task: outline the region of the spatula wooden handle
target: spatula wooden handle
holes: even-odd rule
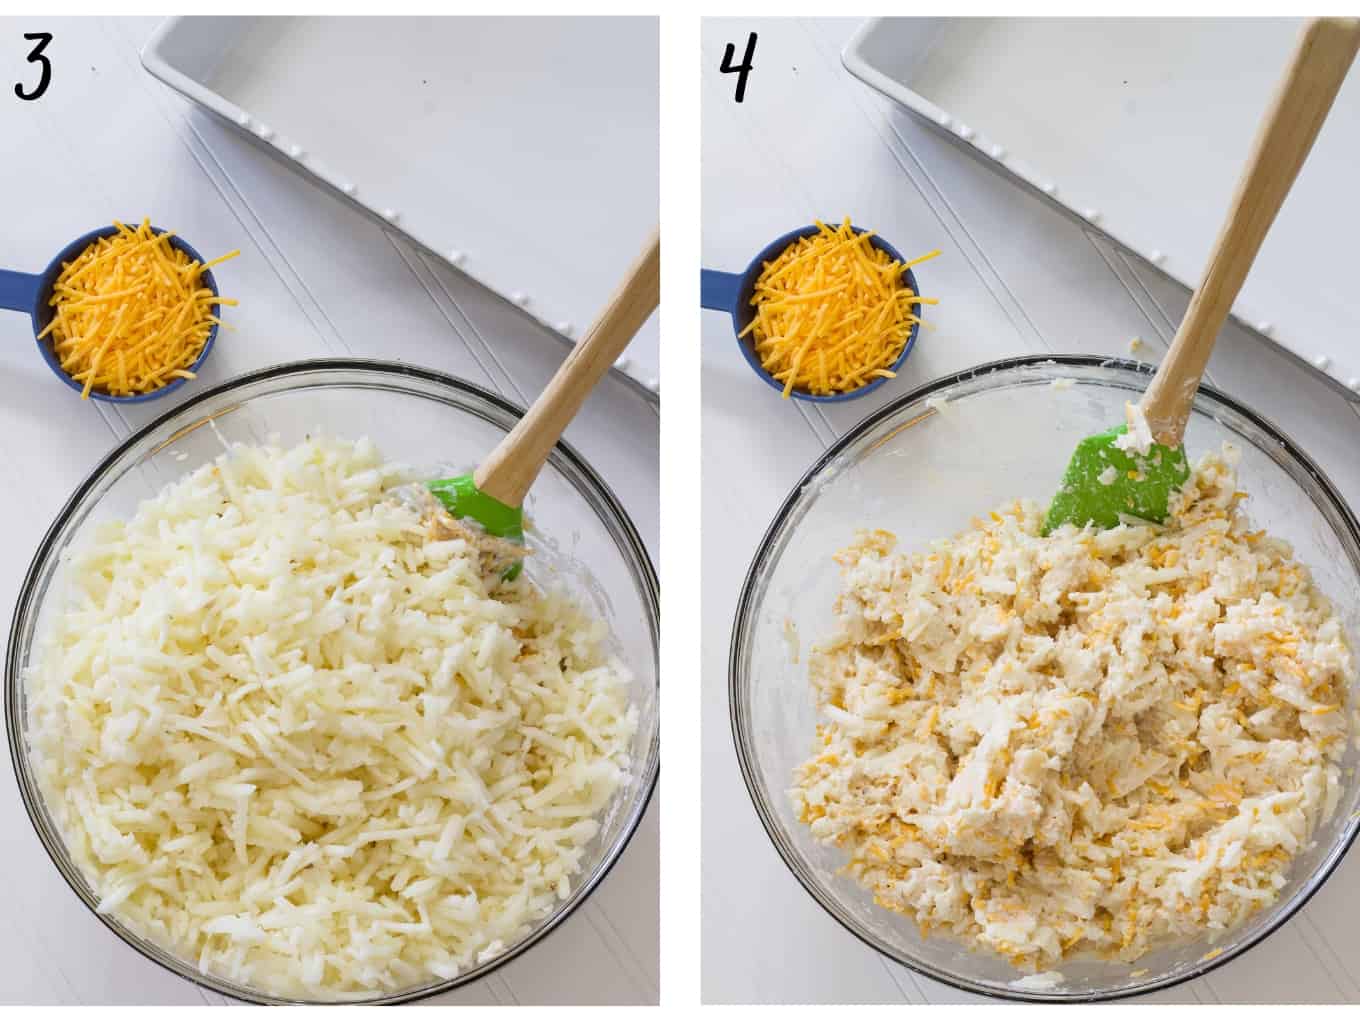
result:
[[[585,400],[660,302],[660,235],[654,232],[648,243],[583,339],[579,341],[528,411],[476,470],[473,480],[479,489],[509,506],[520,506],[556,443]]]
[[[1258,133],[1224,223],[1182,323],[1140,405],[1156,441],[1172,447],[1180,445],[1196,391],[1215,342],[1264,239],[1307,156],[1360,45],[1360,19],[1323,18],[1310,21],[1303,30],[1296,50]]]

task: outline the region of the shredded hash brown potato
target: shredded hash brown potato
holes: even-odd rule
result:
[[[635,721],[626,669],[606,652],[606,626],[560,593],[484,572],[483,550],[463,532],[431,532],[419,509],[391,496],[408,479],[367,443],[314,438],[294,448],[238,446],[144,501],[130,520],[102,523],[64,566],[67,591],[27,676],[32,751],[39,783],[73,858],[102,900],[100,909],[209,972],[274,995],[333,999],[363,996],[449,977],[502,953],[569,895],[612,796],[626,780]]]
[[[816,839],[845,848],[849,873],[874,893],[877,904],[913,918],[924,932],[947,932],[1033,973],[1078,953],[1133,961],[1163,940],[1213,939],[1275,900],[1292,860],[1339,800],[1338,764],[1347,738],[1346,693],[1356,674],[1340,621],[1286,543],[1250,528],[1229,462],[1205,456],[1176,500],[1168,527],[1130,523],[1105,531],[1065,526],[1044,538],[1042,507],[1017,501],[925,553],[900,553],[888,532],[864,533],[838,556],[844,579],[835,635],[814,649],[808,670],[824,720],[818,752],[797,770],[793,805]]]

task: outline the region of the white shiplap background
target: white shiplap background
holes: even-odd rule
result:
[[[428,365],[487,387],[524,406],[533,399],[563,358],[567,347],[520,312],[331,198],[187,104],[144,72],[137,54],[157,20],[44,18],[0,19],[0,133],[6,140],[0,167],[0,266],[37,273],[66,241],[114,218],[152,221],[179,231],[209,258],[236,247],[244,254],[218,270],[223,294],[241,299],[202,374],[207,385],[281,361],[320,356],[370,356]],[[226,1004],[229,1000],[170,975],[125,946],[81,905],[53,868],[29,824],[11,774],[0,786],[0,1003]],[[41,536],[72,489],[111,447],[180,396],[119,409],[80,400],[51,374],[35,350],[27,317],[0,313],[0,474],[8,483],[0,508],[0,619],[8,623],[23,575]],[[548,939],[484,980],[432,1001],[443,1003],[651,1003],[658,997],[658,808],[655,799],[631,845],[593,897]],[[656,560],[658,548],[658,411],[629,384],[612,377],[604,382],[566,434],[619,495]],[[12,81],[34,82],[22,32],[52,31],[53,83],[40,102],[18,102],[12,94]]]
[[[727,645],[739,589],[757,541],[788,491],[819,453],[872,409],[930,379],[1003,356],[1033,352],[1129,355],[1129,341],[1138,336],[1146,345],[1136,356],[1153,362],[1165,351],[1189,295],[919,126],[842,70],[838,52],[857,26],[855,21],[708,19],[703,28],[703,264],[736,272],[769,240],[814,218],[852,218],[877,230],[909,256],[938,247],[946,254],[918,269],[923,292],[943,299],[925,313],[936,329],[924,332],[899,378],[865,399],[827,406],[785,403],[754,375],[737,352],[728,317],[706,311],[703,318],[703,861],[703,997],[706,1002],[950,1002],[973,998],[884,959],[841,928],[797,884],[762,831],[739,775],[728,724]],[[1360,923],[1353,906],[1360,894],[1360,855],[1353,854],[1300,915],[1258,947],[1207,977],[1148,998],[1184,1002],[1360,1002]],[[1273,419],[1320,463],[1352,505],[1360,506],[1360,421],[1356,407],[1254,334],[1229,326],[1209,367],[1209,381]],[[741,54],[751,29],[760,35],[744,103],[733,103],[734,76],[716,72],[728,42]]]

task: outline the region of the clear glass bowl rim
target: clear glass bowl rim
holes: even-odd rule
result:
[[[1309,901],[1336,869],[1360,833],[1360,824],[1352,821],[1343,840],[1296,897],[1285,903],[1276,918],[1254,937],[1182,973],[1112,990],[1087,992],[1076,995],[1033,989],[999,989],[935,967],[898,950],[860,927],[840,910],[837,903],[799,863],[760,787],[755,771],[756,748],[747,740],[748,707],[742,697],[741,650],[755,621],[755,586],[805,489],[849,446],[904,407],[959,384],[1021,368],[1066,367],[1114,369],[1151,378],[1156,366],[1117,357],[1039,354],[1012,357],[984,363],[924,383],[869,414],[825,450],[793,486],[761,538],[744,579],[735,612],[729,648],[728,687],[730,727],[743,780],[762,826],[784,864],[816,902],[852,935],[872,949],[922,975],[963,991],[1002,1001],[1053,1003],[1113,1001],[1172,987],[1204,975],[1237,958],[1275,933]],[[1306,471],[1331,504],[1355,544],[1360,545],[1360,522],[1322,469],[1273,422],[1207,383],[1201,383],[1197,395],[1228,408],[1280,444],[1290,460]]]
[[[386,390],[385,381],[418,380],[488,404],[516,420],[524,415],[525,409],[476,384],[432,369],[385,360],[358,358],[327,358],[292,361],[247,373],[201,391],[150,422],[116,445],[75,489],[47,529],[29,565],[15,605],[5,659],[5,721],[12,766],[27,815],[45,851],[77,898],[109,929],[139,954],[182,978],[236,1000],[259,1004],[309,1005],[335,1003],[273,996],[225,982],[202,972],[159,946],[122,928],[96,909],[72,875],[59,835],[48,828],[40,792],[29,769],[18,720],[21,691],[19,654],[20,622],[27,614],[40,576],[56,540],[83,499],[125,453],[171,421],[212,400],[259,383],[335,373],[353,373],[355,384]],[[608,875],[632,839],[655,792],[659,777],[659,725],[651,737],[640,796],[631,806],[624,826],[591,875],[573,891],[569,902],[505,952],[448,980],[357,1001],[368,1006],[407,1003],[435,996],[488,976],[538,943],[575,912]],[[652,634],[659,633],[659,583],[653,563],[635,526],[611,489],[580,454],[561,439],[552,453],[583,479],[614,520],[601,522],[623,538],[642,584]],[[449,404],[462,413],[476,413],[459,403]]]

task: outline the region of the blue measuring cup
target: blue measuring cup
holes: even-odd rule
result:
[[[0,269],[0,308],[30,314],[35,340],[46,363],[59,378],[78,393],[83,391],[83,385],[75,380],[62,369],[53,349],[50,336],[41,340],[36,338],[48,325],[54,313],[50,300],[53,286],[65,263],[72,261],[99,239],[117,234],[118,227],[111,225],[88,232],[72,241],[57,253],[41,273],[33,274]],[[115,396],[92,389],[89,395],[91,399],[115,403],[139,403],[169,395],[188,380],[176,378],[160,388],[146,393],[127,396]],[[196,372],[211,352],[219,327],[213,323],[203,348],[189,370]],[[169,244],[202,265],[205,261],[194,248],[178,236],[171,236]],[[216,296],[220,296],[212,271],[205,269],[201,275],[202,282]],[[159,235],[167,232],[153,225],[152,232]]]
[[[802,238],[818,234],[819,226],[813,224],[792,230],[767,244],[751,261],[742,273],[732,273],[701,268],[701,308],[729,313],[742,353],[751,369],[770,386],[782,394],[785,386],[764,368],[754,348],[753,335],[740,336],[756,313],[750,302],[755,284],[766,262],[773,261],[788,247]],[[814,395],[795,388],[790,392],[790,398],[819,403],[834,403],[865,396],[888,380],[880,377],[854,390],[827,395]],[[910,354],[919,333],[920,323],[915,322],[901,351],[889,369],[896,372]],[[907,262],[892,245],[876,234],[868,242],[897,262]],[[901,279],[916,294],[921,294],[913,271],[908,267]],[[869,232],[853,225],[849,228],[858,235]],[[916,316],[921,318],[923,309],[917,305]]]

